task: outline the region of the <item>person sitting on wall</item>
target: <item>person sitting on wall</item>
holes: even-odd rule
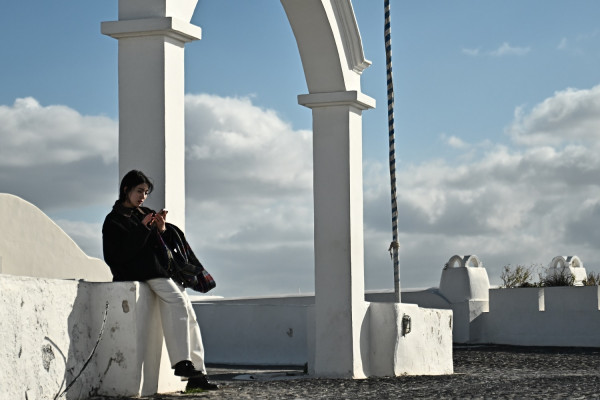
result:
[[[187,388],[199,388],[209,390],[219,389],[217,385],[208,382],[204,362],[204,349],[197,319],[189,298],[184,288],[169,277],[161,257],[160,234],[168,242],[166,223],[167,210],[162,210],[158,213],[142,205],[153,188],[153,183],[142,171],[132,170],[125,175],[120,183],[119,196],[112,210],[106,217],[102,228],[104,258],[113,275],[113,281],[136,281],[145,282],[158,297],[163,330],[167,349],[175,375],[188,380]]]

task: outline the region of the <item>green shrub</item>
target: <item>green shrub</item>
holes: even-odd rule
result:
[[[501,275],[502,283],[501,288],[537,287],[568,286],[574,286],[575,276],[566,268],[561,271],[549,275],[548,270],[541,265],[533,264],[527,267],[522,265],[517,265],[514,271],[511,266],[507,265],[503,267],[503,271]],[[600,273],[589,272],[586,279],[582,281],[584,286],[596,286],[600,285]],[[539,282],[535,282],[532,280],[535,272],[538,272]]]
[[[535,265],[528,267],[521,265],[517,265],[513,271],[510,265],[511,264],[504,266],[501,276],[503,283],[500,287],[505,288],[532,287],[537,287],[538,285],[532,281],[533,274],[533,270],[537,268]]]
[[[545,277],[540,276],[540,286],[548,287],[555,286],[573,286],[575,278],[573,274],[566,269],[564,269],[559,272],[556,272],[550,275],[546,275]]]
[[[587,277],[584,281],[583,279],[583,285],[586,286],[596,286],[600,285],[600,273],[596,273],[592,271],[588,272]]]

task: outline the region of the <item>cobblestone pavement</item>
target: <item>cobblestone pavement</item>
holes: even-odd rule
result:
[[[512,347],[504,346],[465,346],[454,348],[454,374],[441,376],[407,376],[388,378],[373,378],[362,380],[340,379],[320,379],[308,377],[298,370],[255,370],[228,368],[208,368],[210,381],[220,384],[221,390],[190,394],[176,393],[144,397],[154,400],[221,399],[328,399],[404,399],[419,398],[502,399],[600,399],[600,349]]]

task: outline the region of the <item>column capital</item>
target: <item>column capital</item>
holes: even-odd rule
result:
[[[353,106],[361,110],[365,110],[375,108],[376,100],[358,91],[341,91],[339,92],[327,92],[306,94],[298,96],[298,103],[308,108],[314,108],[336,106],[344,105]]]
[[[157,18],[152,18],[128,20],[110,21],[101,23],[101,33],[108,36],[118,39],[131,37],[154,36],[166,36],[182,42],[189,42],[201,39],[201,28],[192,24],[173,17],[159,17]]]

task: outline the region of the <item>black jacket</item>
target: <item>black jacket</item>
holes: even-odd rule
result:
[[[110,268],[113,275],[113,281],[142,281],[162,277],[169,277],[161,264],[161,252],[159,240],[156,236],[158,233],[155,227],[149,228],[141,222],[145,215],[154,211],[146,207],[128,208],[117,202],[110,213],[106,217],[102,228],[103,238],[103,247],[104,259]]]

